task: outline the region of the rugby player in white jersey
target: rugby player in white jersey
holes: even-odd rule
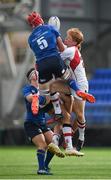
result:
[[[80,48],[81,44],[83,41],[83,36],[82,32],[78,29],[76,28],[72,28],[74,29],[69,29],[67,33],[67,37],[65,41],[65,43],[68,47],[61,55],[61,56],[65,61],[68,57],[68,64],[71,68],[73,80],[74,78],[77,82],[77,84],[82,91],[84,92],[88,92],[88,82],[86,76],[85,70],[83,64],[83,60],[82,60],[80,52],[79,53],[78,48]],[[82,148],[84,141],[85,122],[84,111],[85,105],[85,101],[77,96],[73,90],[72,89],[72,93],[73,95],[75,100],[73,106],[73,110],[76,114],[77,118],[77,122],[79,131],[79,137],[76,149],[79,150]],[[51,84],[51,88],[50,89],[51,93],[53,93],[57,90],[59,92],[71,93],[68,87],[66,86],[64,86],[64,82],[67,84],[67,82],[63,81],[59,80]],[[65,139],[66,142],[72,142],[68,139],[71,139],[71,127],[67,126],[66,127],[66,123],[64,128],[63,126],[63,132]],[[94,97],[89,95],[89,101],[93,103],[94,101],[95,103],[95,99]],[[71,147],[70,144],[67,143],[68,147],[68,153],[69,151],[69,147]],[[70,153],[72,152],[73,155],[73,150],[71,149]],[[69,136],[70,133],[70,138]],[[68,133],[68,137],[67,135]],[[93,99],[90,99],[91,98]]]
[[[70,28],[67,32],[67,36],[64,43],[66,44],[68,48],[63,52],[65,53],[61,53],[61,57],[64,59],[68,58],[70,62],[70,65],[71,69],[73,72],[74,79],[75,79],[81,91],[88,92],[88,81],[86,75],[84,64],[80,51],[77,49],[80,48],[82,43],[84,39],[83,33],[77,28]],[[80,149],[83,145],[85,139],[84,134],[85,136],[85,128],[86,124],[85,115],[85,101],[76,95],[74,91],[74,102],[73,111],[75,111],[77,117],[77,121],[79,133],[79,136],[77,148],[79,151]]]

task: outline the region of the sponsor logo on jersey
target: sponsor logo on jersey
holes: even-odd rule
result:
[[[32,93],[36,93],[35,90],[32,90]]]

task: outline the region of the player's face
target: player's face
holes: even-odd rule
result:
[[[35,81],[38,85],[38,75],[37,71],[33,71],[32,75],[31,76],[31,80]]]
[[[65,39],[64,44],[68,46],[68,47],[75,46],[77,44],[68,33]]]

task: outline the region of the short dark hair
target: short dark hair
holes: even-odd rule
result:
[[[35,68],[31,68],[27,73],[26,76],[28,80],[29,80],[29,79],[31,72],[35,70]]]

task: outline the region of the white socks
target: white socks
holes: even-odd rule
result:
[[[54,134],[52,139],[52,143],[53,143],[58,146],[59,144],[60,135],[58,134]]]
[[[84,138],[85,134],[85,126],[86,126],[85,122],[81,123],[82,122],[77,121],[79,134],[79,139],[82,141],[84,141],[85,137]]]
[[[61,114],[62,113],[60,105],[59,97],[59,93],[54,93],[50,95],[52,103],[54,108],[55,114]]]
[[[73,149],[72,140],[72,129],[70,125],[68,124],[64,124],[63,127],[63,133],[66,146],[67,151],[68,150]]]

